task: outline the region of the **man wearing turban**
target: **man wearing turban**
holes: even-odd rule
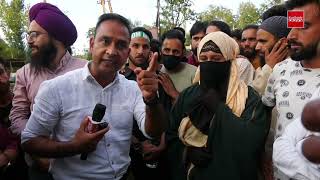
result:
[[[24,129],[31,113],[35,97],[38,91],[40,85],[43,81],[51,79],[64,74],[67,72],[83,67],[86,63],[86,61],[72,57],[67,50],[77,39],[77,32],[76,28],[69,18],[59,9],[55,6],[48,3],[38,3],[31,7],[29,14],[30,23],[27,37],[27,41],[31,52],[31,61],[16,72],[16,82],[14,90],[13,107],[10,114],[10,119],[12,123],[11,129],[15,134],[20,135],[22,130]],[[48,179],[49,177],[47,172],[49,163],[47,159],[40,159],[33,156],[32,161],[28,155],[26,159],[29,166],[29,173],[30,179]]]
[[[235,41],[225,33],[221,32],[208,33],[201,41],[198,50],[198,58],[200,62],[200,74],[199,82],[183,91],[180,95],[170,115],[170,120],[169,129],[166,134],[167,144],[170,162],[170,173],[173,179],[188,179],[192,180],[221,179],[241,179],[254,180],[258,178],[258,169],[259,159],[264,147],[264,143],[270,124],[267,120],[267,114],[264,106],[261,101],[259,96],[253,88],[247,86],[243,81],[239,79],[239,68],[235,60],[238,51],[235,45]]]

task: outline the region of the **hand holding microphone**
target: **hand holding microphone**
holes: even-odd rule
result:
[[[99,141],[104,137],[105,133],[109,130],[108,125],[109,124],[105,122],[101,122],[102,119],[105,113],[106,106],[105,108],[105,106],[101,104],[97,104],[94,109],[92,117],[86,117],[82,122],[72,141],[74,145],[78,152],[82,153],[81,156],[81,160],[85,160],[87,157],[88,153],[94,151]]]

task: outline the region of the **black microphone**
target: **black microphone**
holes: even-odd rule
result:
[[[106,106],[98,103],[95,107],[92,114],[92,121],[99,123],[103,118],[105,114],[106,108]],[[87,130],[89,133],[93,133],[99,130],[99,125],[97,124],[92,124],[92,123],[90,120],[87,129]],[[82,153],[80,159],[82,160],[86,160],[88,155],[88,153]]]

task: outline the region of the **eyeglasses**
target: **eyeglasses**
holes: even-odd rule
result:
[[[27,32],[26,37],[27,40],[35,40],[39,35],[44,34],[48,34],[46,33],[35,31],[29,31],[31,32]]]

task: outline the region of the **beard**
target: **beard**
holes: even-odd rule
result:
[[[310,61],[312,59],[317,56],[317,47],[319,42],[315,42],[304,47],[301,43],[294,41],[289,41],[289,47],[290,47],[292,43],[300,45],[302,48],[300,50],[296,50],[292,52],[291,52],[290,56],[291,55],[292,60],[297,61],[303,61],[301,60]]]
[[[134,59],[131,55],[129,55],[129,59],[131,63],[137,67],[141,67],[144,71],[145,70],[147,69],[149,65],[148,58],[143,56],[139,56],[138,58],[143,58],[143,62],[141,63],[139,63],[136,61]]]
[[[44,45],[41,47],[34,47],[38,49],[38,52],[31,54],[31,59],[30,64],[33,69],[37,72],[43,71],[45,69],[50,69],[52,68],[52,64],[57,54],[57,49],[54,45],[51,39],[50,39],[48,43],[49,44]]]
[[[240,54],[248,58],[249,59],[251,59],[255,57],[256,55],[256,51],[254,49],[250,49],[250,51],[243,49],[245,48],[240,48]]]
[[[262,65],[263,67],[266,63],[265,56],[265,52],[263,53],[256,52],[256,54],[258,54],[260,62],[261,67],[262,69]],[[269,50],[267,51],[271,52],[273,48],[273,46],[267,49]]]

